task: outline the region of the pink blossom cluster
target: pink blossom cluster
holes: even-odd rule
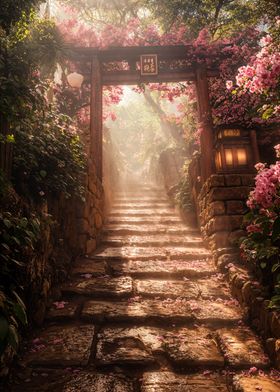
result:
[[[239,68],[238,73],[236,77],[236,81],[237,85],[246,91],[248,91],[251,93],[256,93],[261,94],[266,93],[271,90],[278,88],[280,79],[280,51],[272,46],[271,37],[267,35],[266,39],[261,40],[266,43],[257,55],[251,65],[243,66]]]
[[[275,121],[280,121],[280,47],[278,43],[277,45],[269,34],[260,40],[261,48],[255,56],[253,56],[248,65],[240,67],[236,77],[236,81],[240,94],[251,94],[255,96],[259,96],[262,101],[260,105],[261,112],[265,114],[265,117],[275,119]],[[230,83],[227,88],[231,88]]]
[[[247,202],[248,207],[252,209],[258,208],[261,209],[268,209],[278,207],[280,206],[280,161],[275,161],[277,162],[269,167],[262,166],[264,164],[257,164],[258,172],[256,179],[256,184],[254,190],[250,192],[249,198]]]

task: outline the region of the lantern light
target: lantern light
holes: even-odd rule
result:
[[[74,72],[67,75],[67,80],[69,84],[72,88],[75,88],[80,89],[84,80],[84,76],[76,72]]]
[[[255,155],[253,150],[251,141],[252,139],[251,135],[252,131],[250,130],[239,128],[222,128],[222,127],[216,130],[215,147],[215,160],[216,168],[218,173],[231,172],[253,172],[255,160]]]

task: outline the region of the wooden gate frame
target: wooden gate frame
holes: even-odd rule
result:
[[[103,86],[116,85],[134,85],[152,83],[178,82],[191,81],[195,83],[196,87],[198,104],[199,126],[201,130],[202,180],[204,181],[214,172],[213,135],[213,125],[209,95],[208,78],[218,76],[219,70],[206,68],[205,59],[200,58],[196,65],[190,66],[185,65],[187,58],[187,54],[191,46],[179,45],[181,46],[155,46],[133,47],[117,47],[105,49],[98,49],[87,47],[79,47],[73,49],[74,57],[77,61],[91,62],[91,74],[90,78],[91,86],[90,119],[90,128],[91,150],[95,161],[99,179],[102,181],[102,137],[103,110],[102,106],[103,96]],[[142,76],[139,67],[140,55],[157,54],[159,66],[159,71],[157,75],[146,76]],[[127,70],[107,70],[106,65],[111,64],[124,61],[127,65]],[[167,69],[162,68],[160,64],[167,64]],[[177,63],[181,65],[178,67],[173,65]],[[173,66],[169,66],[172,62]]]

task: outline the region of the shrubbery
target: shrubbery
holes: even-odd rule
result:
[[[8,345],[16,351],[19,340],[19,327],[27,326],[27,318],[25,305],[22,299],[22,288],[24,280],[24,270],[25,264],[31,256],[36,242],[40,236],[40,220],[34,216],[28,218],[21,216],[21,213],[2,212],[0,215],[0,357]]]
[[[251,262],[255,265],[256,269],[261,275],[264,284],[269,286],[272,298],[271,301],[271,307],[280,307],[280,159],[276,163],[268,167],[264,164],[260,163],[256,165],[258,171],[255,188],[250,194],[247,204],[251,211],[246,215],[247,231],[247,237],[242,240],[241,248],[244,259]],[[280,158],[280,144],[275,147],[277,158]]]
[[[70,118],[64,115],[58,114],[49,109],[48,113],[34,121],[34,119],[16,127],[15,132],[13,179],[17,191],[26,195],[35,200],[44,198],[49,195],[56,196],[62,193],[67,197],[77,196],[82,198],[84,190],[81,179],[85,169],[85,157],[84,150],[76,130]]]

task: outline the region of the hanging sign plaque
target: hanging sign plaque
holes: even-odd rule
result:
[[[141,55],[140,59],[141,63],[141,75],[144,76],[154,75],[158,75],[158,59],[156,54],[153,54],[149,55]]]

